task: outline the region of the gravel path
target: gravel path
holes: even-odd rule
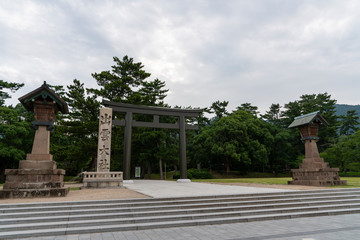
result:
[[[73,201],[96,200],[119,199],[144,198],[150,198],[147,196],[132,190],[124,188],[121,189],[89,189],[75,190],[71,190],[66,197],[58,197],[40,198],[18,199],[0,199],[0,204],[17,203],[22,203],[43,202],[62,202]],[[65,184],[66,187],[77,188],[82,186],[82,184]]]
[[[37,198],[23,199],[0,199],[0,204],[17,203],[47,202],[60,202],[75,201],[96,200],[119,199],[145,198],[149,198],[150,197],[133,190],[125,188],[120,189],[93,189],[71,190],[66,197]],[[288,190],[305,190],[322,189],[326,189],[323,187],[317,187],[294,185],[258,184],[251,183],[212,183],[210,184],[222,185],[243,186],[257,188],[274,188]],[[72,188],[80,188],[83,184],[66,183],[65,186]],[[157,181],[153,180],[154,184]]]

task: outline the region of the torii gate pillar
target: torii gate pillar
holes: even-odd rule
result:
[[[198,117],[203,111],[203,109],[178,109],[159,107],[135,105],[113,102],[103,100],[103,104],[108,107],[113,109],[114,112],[126,112],[125,120],[113,120],[113,125],[125,126],[124,138],[124,159],[123,166],[124,180],[130,180],[131,156],[131,141],[132,127],[147,127],[156,128],[179,129],[180,141],[179,145],[180,151],[180,178],[177,182],[191,182],[187,177],[186,146],[186,130],[198,130],[198,125],[190,125],[186,124],[185,117]],[[141,122],[133,120],[133,113],[140,114],[153,115],[153,122]],[[178,122],[174,124],[168,123],[159,123],[159,116],[169,116],[178,117]]]

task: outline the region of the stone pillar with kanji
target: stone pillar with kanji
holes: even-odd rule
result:
[[[112,119],[112,108],[101,108],[99,118],[99,125],[98,142],[97,157],[96,172],[83,172],[83,188],[119,188],[123,187],[123,172],[110,172],[111,146]]]
[[[317,146],[318,136],[318,131],[320,126],[324,126],[328,125],[327,121],[321,116],[319,112],[315,112],[297,117],[296,117],[289,127],[290,128],[298,128],[300,132],[301,138],[305,145],[305,157],[299,165],[299,169],[291,169],[293,180],[288,182],[288,184],[298,185],[321,186],[342,185],[346,185],[347,181],[341,181],[338,173],[340,169],[336,168],[330,168],[329,163],[324,162],[324,159],[320,157]]]
[[[6,181],[0,194],[0,198],[17,198],[40,197],[51,197],[66,196],[69,189],[64,186],[64,180],[65,170],[61,169],[57,169],[57,165],[50,153],[50,132],[54,130],[54,123],[57,112],[68,113],[68,105],[56,93],[51,90],[45,82],[41,87],[19,98],[19,100],[27,110],[34,113],[34,119],[32,126],[35,130],[35,134],[33,143],[32,152],[26,155],[26,160],[19,161],[19,169],[5,169]]]
[[[110,108],[101,108],[100,110],[99,129],[98,144],[97,165],[97,172],[109,172],[110,170],[110,159],[111,143],[111,139],[112,117],[112,109]]]

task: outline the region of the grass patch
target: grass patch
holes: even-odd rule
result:
[[[343,177],[339,178],[342,180],[346,180],[347,181],[347,185],[341,186],[333,186],[331,187],[338,188],[359,188],[360,186],[360,177]]]
[[[79,187],[72,187],[71,186],[70,191],[74,191],[81,190],[81,188]]]
[[[226,172],[222,171],[211,171],[213,178],[220,179],[226,179],[245,178],[276,178],[291,177],[291,173],[285,173],[287,174],[280,173],[276,174],[272,173],[254,172],[249,172],[245,174],[238,171],[231,171],[228,175]]]
[[[222,179],[194,179],[191,181],[198,182],[205,182],[224,183],[248,183],[269,184],[278,184],[287,185],[287,182],[292,180],[292,178],[288,177],[285,177],[281,178],[242,178]],[[341,177],[341,180],[347,180],[347,185],[343,186],[333,186],[331,187],[338,188],[359,188],[360,186],[360,177]]]
[[[269,184],[281,184],[286,185],[289,180],[290,182],[291,178],[287,177],[282,177],[284,178],[242,178],[222,179],[195,179],[192,181],[201,182],[206,182],[225,183],[250,183]]]
[[[80,182],[82,180],[80,176],[64,176],[64,182]]]
[[[174,171],[170,171],[166,173],[166,179],[163,180],[173,180]],[[150,179],[153,180],[160,180],[160,174],[158,173],[152,173]],[[148,175],[146,173],[143,179],[148,179]],[[163,175],[164,179],[165,177],[165,172]]]

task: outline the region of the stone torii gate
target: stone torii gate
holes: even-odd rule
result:
[[[125,119],[119,120],[113,120],[113,126],[125,126],[124,141],[125,142],[124,146],[123,175],[125,181],[130,179],[131,146],[132,127],[145,127],[156,128],[179,129],[180,141],[180,177],[179,182],[186,182],[190,181],[187,177],[186,147],[186,130],[198,130],[198,125],[187,125],[185,119],[187,117],[198,117],[203,111],[203,109],[179,109],[160,107],[137,105],[114,102],[103,100],[103,104],[111,109],[115,112],[121,112],[126,113]],[[133,113],[138,114],[153,115],[153,122],[144,122],[133,120]],[[159,120],[159,116],[167,116],[178,117],[178,123],[161,123]]]

